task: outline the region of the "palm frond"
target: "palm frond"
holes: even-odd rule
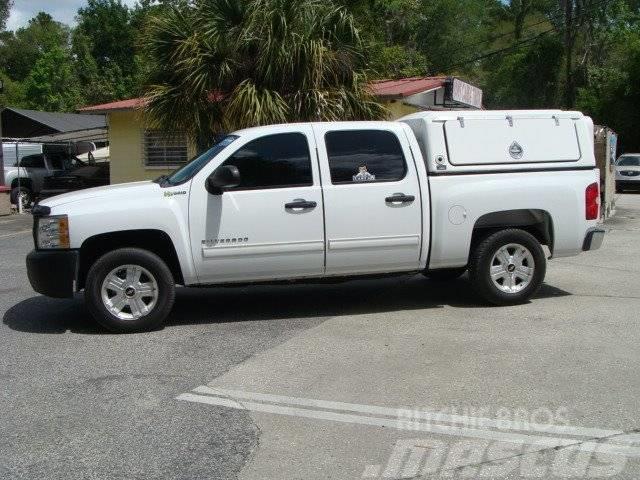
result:
[[[146,110],[151,119],[164,127],[184,131],[198,139],[213,137],[220,129],[230,129],[290,121],[365,119],[383,118],[387,112],[367,91],[363,47],[359,34],[352,17],[345,9],[325,0],[195,0],[191,2],[181,2],[150,21],[146,35],[147,51],[152,62],[147,91],[148,102]]]

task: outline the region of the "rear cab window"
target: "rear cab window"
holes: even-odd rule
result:
[[[395,134],[391,131],[370,129],[372,130],[349,130],[331,131],[324,134],[332,185],[400,181],[406,176],[407,166],[400,142]]]

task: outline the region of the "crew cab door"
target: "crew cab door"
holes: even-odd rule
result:
[[[273,126],[267,132],[263,129],[246,131],[225,149],[228,154],[214,160],[195,176],[191,186],[189,213],[192,255],[200,283],[266,280],[323,275],[324,269],[324,237],[322,196],[312,128],[308,125]],[[229,165],[239,168],[241,184],[218,195],[210,194],[205,188],[206,179],[218,166]]]
[[[326,271],[327,275],[400,271],[419,268],[422,237],[422,208],[419,181],[411,152],[407,145],[405,133],[401,124],[366,122],[362,123],[314,124],[320,160],[325,207],[326,253]]]

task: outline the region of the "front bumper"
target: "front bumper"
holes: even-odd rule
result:
[[[600,248],[602,244],[605,234],[605,230],[598,228],[592,228],[587,231],[583,244],[583,251],[595,250]]]
[[[79,262],[79,250],[32,250],[27,256],[26,260],[27,272],[29,280],[33,289],[37,292],[50,297],[63,298],[73,297],[77,281]]]

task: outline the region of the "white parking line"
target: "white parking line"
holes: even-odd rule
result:
[[[366,415],[342,413],[334,410],[345,410],[386,415],[395,415],[400,410],[381,407],[316,400],[223,389],[214,389],[204,386],[194,389],[195,393],[185,393],[178,396],[178,400],[228,407],[236,409],[346,423],[385,427],[401,430],[417,431],[494,441],[539,446],[544,448],[569,447],[591,452],[595,451],[640,458],[640,448],[624,445],[600,442],[607,437],[613,435],[624,435],[621,431],[595,429],[583,429],[573,426],[574,431],[587,431],[612,432],[595,438],[588,436],[587,440],[516,433],[479,428],[469,428],[460,426],[436,424],[429,422],[407,422],[397,419]],[[290,404],[307,406],[315,408],[300,408],[280,404],[264,403],[260,401],[274,402],[278,403],[283,401]],[[244,401],[247,397],[258,401]]]
[[[578,427],[565,425],[540,424],[524,422],[515,422],[506,420],[446,414],[440,412],[418,411],[411,410],[412,418],[429,422],[444,422],[484,428],[489,427],[501,430],[526,431],[564,435],[591,437],[605,437],[622,434],[622,431],[606,429]],[[405,408],[394,408],[312,399],[294,397],[216,388],[201,386],[192,390],[198,393],[273,403],[278,403],[325,409],[347,411],[403,418],[403,413],[410,410]]]

